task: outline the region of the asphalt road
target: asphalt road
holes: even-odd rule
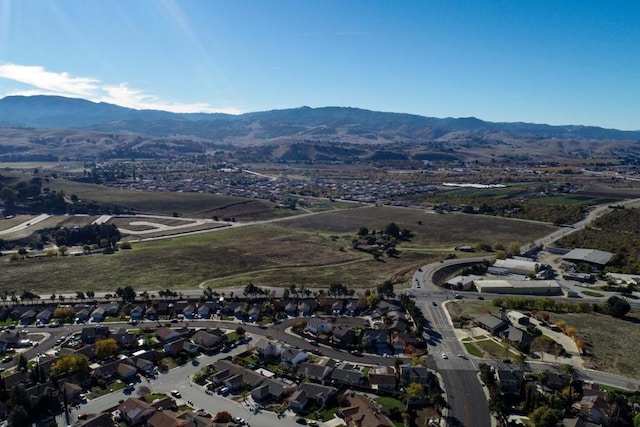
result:
[[[474,360],[460,357],[457,354],[466,355],[465,351],[455,335],[453,328],[442,304],[453,297],[451,293],[436,286],[432,280],[433,274],[445,265],[461,265],[480,262],[485,258],[479,257],[475,258],[451,260],[446,263],[437,263],[424,266],[415,273],[413,281],[414,292],[416,303],[422,310],[428,322],[427,327],[429,351],[433,354],[437,370],[441,375],[445,384],[449,425],[461,425],[469,427],[485,427],[491,425],[491,420],[488,405],[480,382],[477,375],[477,367]]]

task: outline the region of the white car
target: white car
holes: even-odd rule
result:
[[[448,357],[446,353],[442,353],[442,358],[444,359],[448,359]]]

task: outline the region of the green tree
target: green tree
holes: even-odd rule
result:
[[[28,364],[28,362],[26,358],[23,353],[20,353],[18,356],[17,365],[18,369],[22,371],[26,371]]]
[[[395,296],[393,282],[389,280],[386,280],[385,282],[377,287],[377,290],[380,295],[385,297],[388,298]]]
[[[380,300],[380,299],[379,295],[375,293],[371,293],[368,297],[367,295],[367,303],[368,307],[372,308],[376,307]]]
[[[250,296],[255,297],[256,295],[263,294],[263,290],[252,283],[251,282],[244,288],[243,293],[246,296]]]
[[[129,285],[128,285],[124,287],[118,287],[116,291],[116,295],[118,295],[121,299],[122,297],[123,302],[133,302],[135,301],[136,293],[133,287]]]
[[[604,311],[614,317],[619,318],[624,318],[631,308],[629,303],[625,299],[615,296],[611,296],[606,302]]]
[[[529,416],[531,421],[535,427],[556,427],[561,419],[561,416],[558,411],[551,408],[547,406],[542,406],[535,409]]]
[[[424,395],[424,388],[422,384],[421,383],[413,382],[406,387],[405,393],[408,400],[417,400],[423,397]]]
[[[330,286],[329,290],[329,294],[337,297],[346,295],[350,292],[349,291],[345,285],[337,283],[332,283]]]
[[[107,359],[116,354],[118,350],[118,345],[115,339],[111,338],[99,340],[95,343],[95,354],[96,358],[101,359]]]
[[[28,413],[26,409],[22,406],[18,405],[18,406],[13,407],[11,411],[8,416],[9,425],[15,427],[30,427],[32,424]]]
[[[385,228],[385,233],[395,238],[399,238],[400,236],[400,229],[394,222],[388,224]]]
[[[361,226],[357,234],[357,235],[362,236],[366,236],[370,233],[369,232],[368,228],[363,226],[362,228]]]
[[[64,355],[59,357],[55,364],[51,367],[50,372],[51,376],[55,377],[64,374],[68,373],[83,372],[87,371],[88,367],[88,361],[87,357],[82,354],[74,354],[70,355]]]
[[[59,252],[61,256],[66,256],[66,255],[68,251],[68,247],[65,245],[61,245],[60,247],[59,245],[58,252]]]

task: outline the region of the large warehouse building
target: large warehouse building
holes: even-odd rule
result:
[[[582,262],[590,264],[598,268],[602,268],[610,261],[614,254],[609,252],[592,249],[575,248],[561,257],[565,260],[576,263]]]
[[[557,281],[553,280],[499,280],[477,280],[473,282],[476,288],[479,293],[517,294],[522,295],[560,295],[562,292],[561,288]]]

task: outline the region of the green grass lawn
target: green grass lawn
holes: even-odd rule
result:
[[[464,342],[464,345],[467,352],[472,355],[478,357],[482,357],[483,353],[477,346],[472,343],[468,342]]]
[[[503,345],[499,344],[492,340],[485,340],[477,342],[476,341],[476,345],[483,351],[494,357],[504,357],[506,348]]]
[[[336,414],[340,408],[337,406],[329,408],[325,408],[321,413],[322,421],[325,422],[329,421],[335,418]]]
[[[580,292],[583,294],[592,297],[602,297],[605,295],[597,292],[587,290]]]
[[[374,400],[385,408],[389,410],[395,407],[401,411],[405,410],[405,404],[401,401],[392,397],[380,397]]]

